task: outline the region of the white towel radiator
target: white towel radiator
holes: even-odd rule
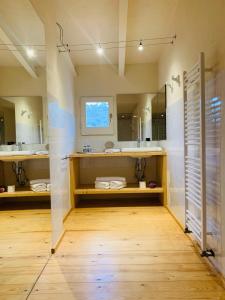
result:
[[[206,248],[206,170],[205,135],[205,70],[204,53],[201,53],[198,61],[189,72],[185,71],[183,75],[184,89],[184,152],[185,188],[185,233],[192,233],[201,248],[202,256],[210,256],[214,255],[213,251]]]

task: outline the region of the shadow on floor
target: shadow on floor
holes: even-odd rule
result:
[[[29,197],[29,199],[19,198],[2,199],[0,202],[0,211],[13,210],[21,210],[40,209],[50,209],[50,201],[49,199],[45,199],[39,200],[35,199],[36,197],[33,198]]]
[[[147,206],[160,206],[162,205],[159,199],[155,198],[127,198],[113,199],[108,198],[110,199],[80,199],[77,205],[78,208],[98,207],[128,207]]]

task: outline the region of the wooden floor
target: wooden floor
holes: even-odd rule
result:
[[[50,209],[27,209],[26,206],[19,210],[9,210],[10,204],[5,208],[3,204],[4,211],[0,211],[0,299],[8,300],[26,299],[33,287],[36,280],[49,258],[49,252],[51,235],[50,218]]]
[[[158,206],[137,206],[122,207],[116,206],[114,207],[84,207],[74,210],[68,217],[65,225],[66,233],[56,254],[47,261],[48,257],[44,253],[47,245],[43,244],[43,233],[35,232],[35,238],[32,232],[23,233],[24,244],[20,243],[19,235],[11,235],[1,231],[1,250],[6,257],[1,258],[0,293],[0,299],[25,299],[40,300],[44,299],[87,300],[156,300],[173,299],[180,300],[184,299],[219,300],[225,299],[225,292],[214,275],[205,264],[203,260],[195,251],[191,243],[165,208]],[[11,213],[5,212],[5,221],[1,221],[1,226],[8,227],[10,231],[15,225],[10,218]],[[30,227],[26,215],[21,224],[25,228]],[[44,220],[45,211],[42,216],[40,213],[40,220]],[[31,250],[32,247],[36,249],[35,255]],[[22,217],[22,211],[17,217]],[[31,246],[34,241],[36,247]],[[32,291],[28,289],[33,285]],[[32,243],[28,244],[31,238]],[[29,297],[26,291],[29,290]]]

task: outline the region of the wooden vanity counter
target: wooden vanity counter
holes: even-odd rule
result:
[[[49,157],[49,155],[47,154],[30,154],[28,155],[20,155],[4,156],[0,156],[0,161],[4,162],[21,161],[27,160],[40,159],[48,159]]]
[[[103,157],[101,158],[112,157],[132,157],[137,158],[142,157],[142,158],[146,157],[159,156],[165,156],[167,155],[165,151],[145,151],[147,152],[142,151],[140,152],[119,152],[111,153],[99,152],[93,153],[95,152],[86,153],[82,153],[78,152],[70,155],[69,158],[98,158]]]
[[[148,151],[144,152],[126,152],[106,153],[102,152],[96,153],[74,153],[69,156],[70,164],[70,188],[71,192],[70,194],[72,207],[74,207],[76,201],[79,195],[116,194],[160,194],[163,204],[166,205],[167,197],[167,155],[165,151]],[[139,183],[133,184],[128,183],[127,187],[119,190],[109,189],[96,189],[93,184],[80,184],[80,161],[84,159],[110,159],[115,158],[126,158],[143,158],[147,159],[152,157],[156,157],[157,163],[157,172],[160,179],[161,185],[155,188],[139,188]],[[101,174],[97,174],[97,176],[102,176]]]

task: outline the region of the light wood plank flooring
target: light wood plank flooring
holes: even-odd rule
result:
[[[168,299],[179,300],[183,299],[220,300],[225,299],[225,292],[217,279],[194,249],[192,244],[165,208],[159,206],[103,207],[82,207],[72,211],[65,223],[66,233],[56,254],[51,257],[44,269],[40,273],[36,283],[28,297],[22,290],[26,288],[25,284],[31,283],[38,266],[45,263],[44,258],[31,257],[26,264],[19,258],[13,257],[13,261],[6,259],[5,266],[1,265],[2,269],[8,270],[6,274],[0,275],[0,294],[5,293],[0,299],[22,299],[43,300],[47,299],[84,300],[163,300]],[[14,285],[14,291],[9,289],[9,284]],[[12,277],[14,281],[10,281],[10,276],[14,272]]]
[[[28,296],[41,271],[47,262],[50,256],[49,254],[51,234],[50,217],[50,209],[26,209],[22,210],[6,210],[0,212],[0,300],[22,299],[26,299]]]

